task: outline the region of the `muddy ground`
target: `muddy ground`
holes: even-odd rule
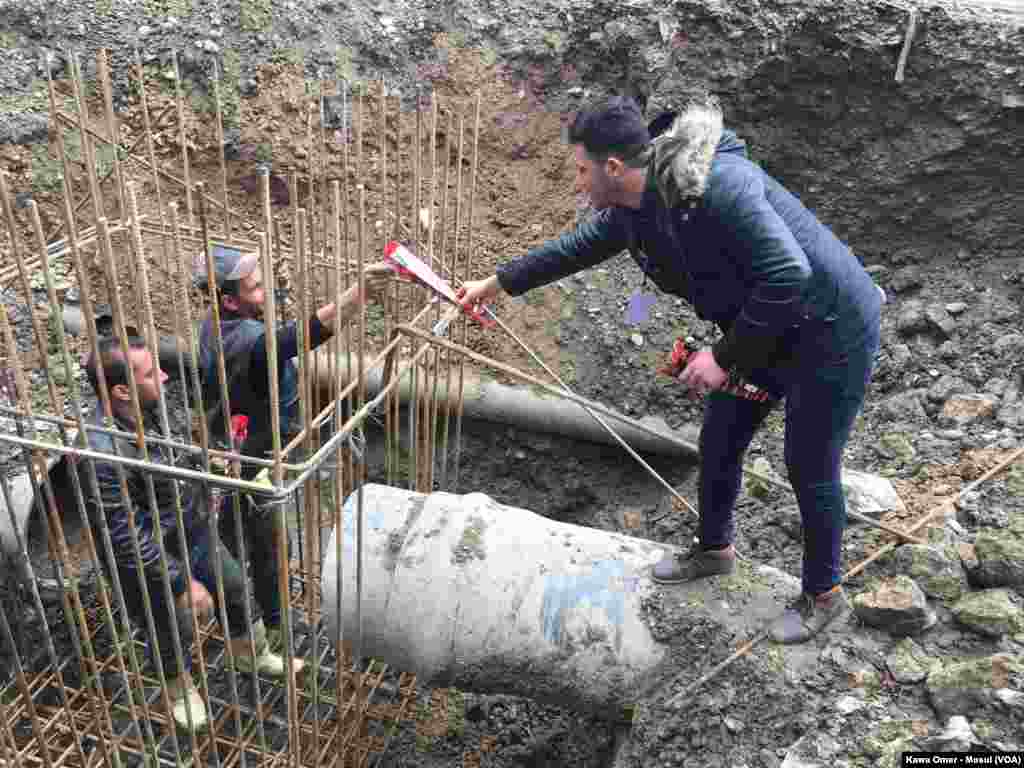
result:
[[[1003,243],[916,251],[889,248],[899,233],[877,230],[853,243],[889,297],[875,379],[846,456],[847,466],[890,477],[909,509],[889,522],[909,523],[947,499],[1019,445],[1024,418],[1021,320],[1024,262]],[[480,275],[571,225],[578,215],[569,153],[559,137],[578,94],[547,72],[504,68],[486,51],[473,50],[451,36],[429,36],[415,74],[445,102],[468,108],[477,89],[484,90],[471,274]],[[625,303],[641,286],[639,270],[624,256],[518,299],[502,298],[494,309],[575,391],[634,415],[656,415],[678,429],[700,425],[700,406],[675,384],[654,374],[674,339],[683,334],[710,342],[714,334],[674,297],[659,296],[647,322],[632,327],[625,322]],[[571,442],[500,426],[467,424],[459,490],[484,490],[501,501],[582,525],[594,525],[683,546],[693,537],[692,520],[617,449]],[[633,747],[638,760],[651,765],[779,765],[793,741],[826,732],[837,691],[857,691],[854,665],[837,662],[775,694],[774,713],[746,711],[739,700],[743,677],[729,677],[687,708],[644,722]],[[436,722],[403,728],[381,765],[607,766],[614,754],[618,728],[523,699],[467,693]],[[257,162],[269,161],[281,180],[319,158],[306,111],[317,82],[307,70],[284,58],[254,71],[249,95],[238,102],[240,131],[229,135],[228,187],[233,207],[259,222],[258,199],[245,190]],[[758,561],[798,575],[801,532],[791,497],[749,485],[738,505],[738,547]],[[957,506],[966,541],[985,529],[1013,539],[1024,536],[1024,470],[1019,462]],[[998,652],[1023,653],[1024,639],[1019,633],[988,639],[955,624],[946,605],[935,601],[941,624],[917,640],[927,654],[952,662]],[[60,219],[53,187],[42,182],[54,159],[52,145],[0,145],[0,157],[14,191],[33,190],[48,229]],[[205,92],[197,86],[189,105],[194,177],[219,190],[218,143],[198,104]],[[898,719],[935,719],[922,684],[888,684],[872,705]],[[853,624],[835,643],[841,654],[878,669],[892,642]],[[784,476],[782,418],[775,413],[752,444],[748,460]],[[471,348],[526,371],[541,373],[515,342],[495,332],[472,331]],[[989,745],[1021,743],[1011,715],[978,715],[976,730]],[[888,539],[878,531],[853,524],[845,538],[845,564],[850,567]],[[698,638],[702,651],[679,661],[699,673],[732,651],[738,643],[714,637]],[[694,468],[686,463],[653,460],[654,466],[692,502],[696,498]],[[392,167],[396,148],[407,170],[414,90],[403,88],[402,139],[386,139]],[[390,222],[391,200],[372,179],[367,186],[368,222]],[[3,295],[28,349],[25,298],[12,282]],[[154,114],[170,102],[163,62],[150,62]],[[660,635],[669,641],[693,629],[687,619],[667,610],[659,616]],[[850,582],[853,594],[900,568],[890,557]],[[979,395],[982,408],[961,419],[945,408],[962,395]],[[176,134],[168,127],[157,134],[159,155],[173,163]],[[118,91],[124,119],[138,125],[138,104],[125,87]],[[370,168],[379,156],[381,135],[370,130],[365,147]],[[44,294],[33,290],[34,311],[45,317]],[[390,224],[369,235],[378,252]],[[329,155],[332,173],[341,173],[342,152]],[[174,316],[167,300],[157,306],[158,317]],[[441,156],[448,137],[442,129],[437,145]],[[153,205],[153,189],[146,186],[143,203]],[[370,327],[375,340],[383,340],[383,327]],[[276,214],[287,222],[287,208],[279,204]]]

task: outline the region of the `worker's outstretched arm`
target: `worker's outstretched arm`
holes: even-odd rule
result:
[[[529,290],[555,281],[602,262],[624,250],[628,244],[628,231],[624,217],[629,215],[624,211],[610,207],[581,223],[572,231],[532,249],[524,256],[499,266],[495,275],[483,280],[467,281],[458,295],[464,306],[470,306],[492,298],[502,291],[517,296]]]

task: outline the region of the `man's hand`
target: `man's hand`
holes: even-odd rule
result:
[[[189,609],[189,599],[191,594],[192,607],[198,620],[204,619],[213,613],[214,607],[213,599],[209,592],[203,584],[193,578],[190,583],[188,590],[177,597],[177,606],[179,610]]]
[[[364,300],[374,300],[380,298],[384,293],[388,286],[394,278],[395,274],[390,266],[383,262],[376,262],[365,267],[363,272],[365,292]]]
[[[497,296],[502,290],[496,275],[482,280],[466,281],[458,291],[456,296],[464,308],[471,309],[480,303],[485,302]]]
[[[679,380],[695,393],[702,394],[719,389],[728,381],[728,374],[717,363],[710,349],[706,348],[695,353],[686,367],[679,376]]]

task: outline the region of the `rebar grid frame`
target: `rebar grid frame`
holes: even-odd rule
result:
[[[362,530],[362,495],[367,468],[355,439],[377,408],[385,409],[388,482],[398,482],[403,425],[408,427],[409,488],[431,491],[436,461],[447,477],[449,420],[460,435],[461,409],[445,408],[443,442],[436,447],[438,380],[462,375],[463,362],[424,344],[417,350],[389,331],[389,343],[372,359],[366,345],[366,311],[361,301],[326,347],[314,355],[299,321],[300,431],[285,445],[279,432],[277,376],[268,376],[275,441],[270,457],[251,457],[212,442],[199,380],[189,252],[217,243],[259,252],[267,286],[264,316],[269,328],[278,328],[278,274],[289,268],[298,321],[333,300],[339,309],[351,289],[364,296],[363,269],[381,238],[367,235],[367,142],[369,94],[350,94],[346,82],[336,84],[345,101],[340,178],[330,178],[323,104],[326,84],[321,80],[318,164],[289,172],[291,207],[286,217],[272,214],[269,169],[260,167],[261,226],[246,226],[244,215],[230,207],[218,72],[213,72],[220,198],[193,180],[180,75],[174,61],[174,100],[151,122],[142,62],[136,52],[135,73],[144,128],[127,152],[113,104],[107,51],[99,51],[96,67],[101,120],[92,120],[78,56],[70,53],[68,79],[76,107],[73,115],[59,108],[54,81],[48,81],[54,138],[63,171],[63,224],[46,235],[35,200],[26,203],[32,234],[24,239],[4,173],[0,171],[0,196],[11,252],[0,267],[0,288],[12,282],[32,308],[31,271],[42,270],[52,320],[48,335],[33,313],[32,332],[48,396],[45,405],[32,396],[24,358],[4,304],[0,303],[0,348],[12,379],[0,411],[16,428],[0,440],[19,450],[47,528],[47,541],[57,578],[65,624],[52,630],[5,476],[0,483],[19,549],[14,557],[31,576],[23,589],[43,621],[49,663],[41,671],[24,668],[6,611],[0,610],[0,639],[14,650],[14,678],[0,688],[0,755],[16,766],[167,765],[366,765],[382,755],[416,696],[415,678],[362,657],[361,625],[354,638],[327,638],[320,619],[319,578],[325,527],[339,526],[344,495],[357,494],[356,531]],[[115,464],[130,517],[136,565],[143,570],[126,473],[141,471],[155,512],[154,477],[198,484],[206,496],[230,495],[224,511],[242,525],[239,492],[253,493],[275,510],[279,542],[297,541],[300,557],[275,563],[282,588],[286,662],[302,655],[308,662],[305,684],[290,675],[279,685],[237,671],[233,653],[217,627],[226,625],[223,578],[217,566],[218,622],[193,620],[194,648],[174,637],[177,670],[144,667],[145,637],[155,638],[153,607],[144,588],[146,627],[130,624],[118,575],[101,567],[99,551],[113,561],[109,527],[101,504],[99,540],[94,539],[77,470],[69,473],[91,564],[98,575],[97,604],[86,607],[69,553],[63,520],[44,461],[56,455],[87,467],[95,484],[94,459]],[[481,100],[446,104],[448,130],[440,214],[435,214],[439,98],[430,94],[430,130],[423,124],[424,93],[416,91],[414,130],[402,131],[402,104],[378,85],[380,187],[393,204],[383,241],[411,232],[404,240],[435,270],[453,281],[469,275]],[[134,443],[142,458],[85,449],[79,437],[89,430],[73,370],[51,263],[71,257],[90,349],[97,352],[97,273],[112,309],[112,333],[127,358],[130,305],[139,334],[156,361],[163,336],[177,337],[177,368],[198,440],[172,432],[164,387],[159,385],[159,434],[142,429],[142,402],[130,365],[128,375],[136,433],[123,432],[111,423],[111,395],[101,371],[98,399],[108,421],[94,430]],[[168,717],[167,680],[183,673],[186,654],[192,656],[212,723],[201,734],[179,732]],[[442,318],[420,288],[396,284],[384,303],[385,328]],[[155,154],[153,131],[176,113],[180,172]],[[84,193],[75,196],[75,172],[64,143],[64,130],[78,131],[84,158]],[[385,360],[402,360],[374,399],[367,401],[366,374]],[[198,471],[161,463],[150,452],[163,449],[200,460]],[[174,318],[159,328],[151,299],[162,289],[171,297]],[[113,147],[114,167],[100,180],[94,154],[96,144]],[[321,510],[321,472],[332,469],[333,512]],[[399,417],[398,384],[412,380],[407,425]],[[464,189],[468,114],[474,118],[468,199]],[[222,400],[228,401],[223,351],[217,332],[217,371]],[[165,591],[171,595],[163,533],[155,527]],[[241,480],[243,466],[267,470],[270,483]],[[459,133],[455,179],[450,179],[452,133],[456,113]],[[148,183],[155,191],[156,205],[140,211],[139,190]],[[268,369],[277,369],[277,336],[267,333]],[[181,496],[175,482],[176,530],[185,541]],[[395,137],[393,184],[387,173],[389,124]],[[60,656],[53,638],[59,629],[75,652]],[[290,531],[284,520],[289,502],[302,522]],[[362,569],[348,578],[360,606]],[[429,210],[421,214],[421,187],[429,184]],[[184,193],[184,211],[164,198]],[[308,184],[305,205],[299,205],[299,180]],[[325,442],[318,438],[325,422],[335,429]],[[429,142],[429,175],[424,171],[425,142]],[[326,270],[328,280],[313,280],[313,270]],[[402,148],[407,142],[409,169],[402,166]],[[251,595],[245,594],[246,617],[252,617]],[[58,364],[48,353],[56,335]],[[443,319],[449,324],[460,314],[452,308]],[[66,388],[54,383],[61,366]],[[58,437],[37,435],[49,425]],[[209,305],[219,329],[217,301]],[[325,355],[329,385],[321,383]],[[186,550],[184,572],[192,579]],[[117,278],[130,276],[126,290]]]

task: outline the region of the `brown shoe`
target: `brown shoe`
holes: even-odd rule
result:
[[[735,568],[735,551],[733,545],[721,550],[705,550],[698,542],[686,553],[674,553],[667,555],[652,567],[652,581],[663,584],[678,584],[710,576],[731,574]]]
[[[818,634],[830,624],[847,613],[850,607],[847,597],[841,586],[837,585],[830,590],[816,596],[804,593],[778,617],[769,624],[768,631],[775,641],[782,644],[796,644],[805,642]]]

